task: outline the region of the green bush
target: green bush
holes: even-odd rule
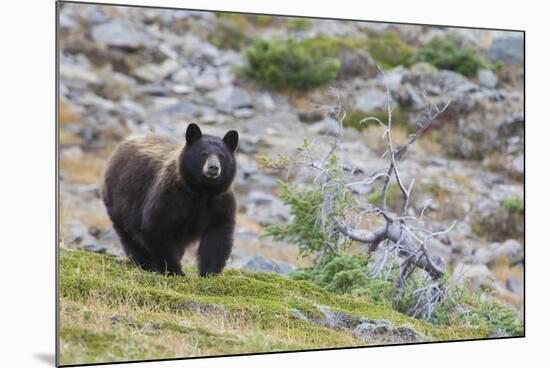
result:
[[[369,38],[367,44],[367,49],[372,57],[379,63],[382,68],[392,68],[399,65],[402,65],[407,67],[411,65],[415,51],[405,43],[396,33],[388,32],[389,33],[377,34],[372,34]]]
[[[369,280],[367,276],[368,257],[356,255],[334,254],[325,258],[321,263],[314,267],[304,269],[291,273],[291,278],[299,280],[305,280],[313,282],[332,292],[339,294],[350,294],[364,289],[367,287]]]
[[[303,42],[275,39],[277,40],[258,40],[250,47],[244,51],[245,66],[237,71],[267,88],[305,90],[321,86],[336,78],[340,68],[340,60],[335,57],[328,56],[324,50],[314,48]]]
[[[280,197],[284,203],[290,207],[291,214],[294,219],[290,224],[280,226],[276,225],[267,226],[266,235],[270,236],[279,241],[288,241],[297,245],[302,255],[315,255],[319,256],[322,250],[327,249],[328,244],[331,249],[345,248],[350,242],[339,243],[339,238],[338,234],[324,227],[325,225],[320,220],[324,202],[323,192],[317,188],[305,188],[281,182],[279,186],[281,192]],[[323,216],[329,224],[331,220],[334,216],[341,215],[345,207],[354,201],[350,191],[341,191],[335,197],[332,212],[323,214]],[[332,175],[339,175],[335,171]]]
[[[494,67],[490,64],[474,49],[467,47],[463,47],[460,37],[456,34],[451,34],[443,38],[438,37],[433,39],[421,48],[417,52],[413,58],[413,62],[427,62],[432,64],[440,69],[452,70],[457,72],[466,76],[474,76],[478,69],[494,69]]]
[[[209,36],[209,42],[218,48],[222,48],[238,50],[251,41],[247,36],[245,30],[246,26],[224,18],[221,18],[216,24],[213,31]]]
[[[309,19],[303,18],[292,18],[287,21],[287,25],[289,29],[296,30],[305,30],[310,28],[311,26],[311,22]]]
[[[502,303],[495,300],[487,300],[483,298],[480,293],[471,294],[465,286],[453,286],[448,292],[447,296],[436,308],[429,321],[437,325],[449,325],[458,324],[469,326],[486,327],[496,332],[503,332],[515,336],[524,334],[524,327],[523,322],[519,320],[516,312]]]
[[[509,197],[501,201],[501,205],[505,208],[510,212],[523,212],[524,210],[524,200],[518,197]]]

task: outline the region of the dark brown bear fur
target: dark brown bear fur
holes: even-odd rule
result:
[[[152,136],[129,139],[116,147],[107,163],[102,190],[103,200],[125,252],[132,261],[148,270],[183,275],[180,263],[186,247],[195,241],[199,240],[198,257],[200,275],[217,274],[222,271],[231,252],[235,222],[236,204],[231,185],[236,173],[236,166],[234,153],[238,143],[238,133],[230,130],[223,139],[203,134],[197,125],[191,124],[187,127],[185,147],[170,137]]]

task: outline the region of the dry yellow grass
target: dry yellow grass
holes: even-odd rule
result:
[[[62,157],[60,164],[60,172],[64,179],[73,182],[81,184],[97,184],[100,182],[104,167],[104,159],[89,153],[85,153],[80,157]]]
[[[518,267],[511,267],[508,260],[505,256],[501,256],[495,260],[492,267],[492,271],[496,279],[505,282],[508,278],[512,277],[519,278],[523,278],[523,270]]]
[[[387,149],[387,140],[383,136],[385,128],[379,125],[375,125],[375,123],[371,123],[371,125],[367,129],[363,129],[361,133],[364,141],[370,149],[378,153],[384,153]],[[394,148],[408,141],[408,137],[407,132],[399,127],[394,126],[392,129],[392,137]]]
[[[61,102],[59,106],[59,122],[61,127],[63,127],[66,123],[70,122],[73,123],[77,123],[81,122],[79,116],[75,114],[67,103]]]
[[[66,147],[70,146],[79,145],[83,142],[82,138],[80,137],[76,134],[72,132],[67,130],[61,129],[59,132],[59,143],[61,147]]]

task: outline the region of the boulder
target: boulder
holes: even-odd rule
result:
[[[127,49],[136,49],[145,45],[143,34],[136,28],[134,24],[126,20],[120,19],[114,19],[104,23],[94,26],[91,31],[93,40],[111,47],[115,47]]]
[[[506,34],[495,38],[489,50],[488,55],[492,61],[499,61],[511,64],[524,64],[524,38],[522,33],[513,34],[508,32]]]
[[[493,89],[497,86],[498,82],[498,78],[496,74],[490,70],[485,69],[481,69],[477,71],[477,78],[481,86]]]
[[[502,257],[506,258],[510,264],[516,264],[522,261],[524,252],[523,251],[523,247],[517,240],[513,239],[509,239],[502,243],[491,243],[491,250],[493,254],[493,259],[496,259]]]
[[[246,256],[241,259],[236,261],[234,265],[235,268],[239,268],[257,272],[272,272],[277,273],[283,275],[288,275],[290,272],[295,270],[297,268],[295,266],[283,261],[280,261],[267,258],[258,254],[254,255]]]

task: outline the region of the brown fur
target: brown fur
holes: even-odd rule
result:
[[[198,126],[191,124],[188,128],[187,143],[184,147],[171,137],[151,136],[130,139],[117,146],[107,163],[102,190],[104,203],[125,251],[129,258],[141,266],[150,270],[181,274],[180,261],[186,247],[195,240],[200,240],[199,251],[199,268],[202,275],[221,272],[230,253],[235,219],[236,203],[231,187],[236,168],[234,154],[239,135],[232,130],[222,139],[202,134]],[[202,170],[206,155],[215,154],[220,158],[219,177],[206,177]]]

